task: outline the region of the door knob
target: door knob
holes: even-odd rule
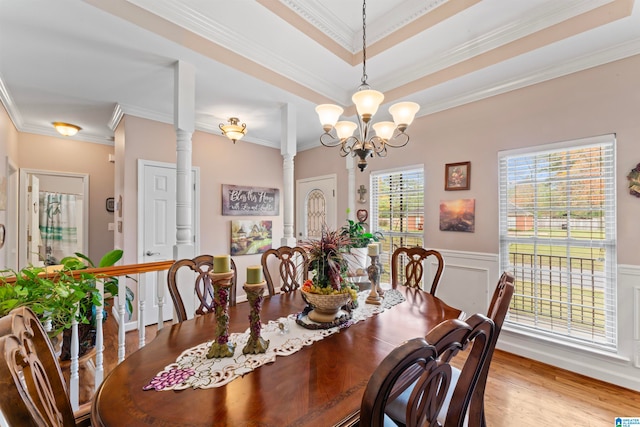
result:
[[[144,254],[147,256],[160,255],[160,252],[153,252],[149,250]]]

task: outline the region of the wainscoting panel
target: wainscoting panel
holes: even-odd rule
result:
[[[445,267],[440,284],[435,294],[449,305],[464,311],[468,316],[477,313],[486,313],[492,295],[499,277],[497,270],[497,256],[466,252],[458,252],[439,250],[445,261]],[[429,267],[429,276],[432,277],[431,272],[435,271],[436,266],[434,262]]]
[[[522,356],[640,392],[640,266],[628,265],[617,265],[617,300],[618,304],[617,317],[617,351],[612,352],[595,349],[586,349],[559,340],[547,339],[511,328],[507,325],[503,328],[497,348]],[[478,312],[485,313],[500,275],[498,254],[490,254],[443,250],[438,249],[445,259],[445,269],[436,295],[450,305],[465,311],[468,316]],[[426,277],[431,277],[436,265],[429,264],[427,268]]]

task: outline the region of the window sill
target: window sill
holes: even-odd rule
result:
[[[538,342],[542,344],[572,352],[578,352],[588,356],[592,356],[618,363],[630,363],[632,359],[619,355],[616,350],[593,347],[576,343],[569,341],[562,341],[557,338],[541,334],[536,334],[528,330],[512,325],[505,324],[502,329],[502,334],[501,338],[506,338],[504,334],[513,336],[517,338],[524,338],[533,342]],[[539,352],[541,350],[531,347],[533,351]]]

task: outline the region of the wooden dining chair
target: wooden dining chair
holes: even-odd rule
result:
[[[494,332],[493,321],[481,315],[477,315],[472,318],[470,323],[455,319],[445,321],[432,330],[425,339],[421,338],[412,339],[395,349],[386,357],[373,374],[365,390],[361,406],[360,426],[372,426],[395,425],[395,421],[399,419],[408,427],[419,426],[437,426],[447,397],[452,396],[459,413],[447,414],[447,425],[459,425],[459,418],[463,419],[479,376],[478,374],[487,356],[488,344]],[[450,362],[456,354],[467,346],[469,342],[473,342],[472,355],[467,360],[468,366],[456,384],[456,390],[452,391],[454,376]],[[394,403],[401,414],[396,415],[389,406]],[[402,406],[397,404],[398,400],[406,396],[406,404]]]
[[[421,284],[424,270],[424,261],[429,257],[436,257],[438,264],[429,292],[434,296],[445,266],[445,262],[441,254],[435,250],[430,250],[420,247],[400,247],[393,252],[391,260],[391,283],[394,290],[399,285],[418,288],[422,288]],[[401,261],[406,261],[403,270],[399,264]],[[401,273],[404,273],[404,278],[401,280]]]
[[[208,272],[213,270],[213,255],[200,255],[192,259],[184,259],[176,261],[168,270],[167,280],[169,292],[173,301],[178,322],[183,322],[188,318],[182,296],[179,288],[178,277],[185,271],[195,273],[194,284],[193,288],[199,302],[199,306],[195,309],[195,315],[201,315],[215,311],[213,287]],[[230,263],[230,268],[236,272],[231,280],[231,288],[229,298],[229,305],[233,307],[236,303],[237,272],[235,262],[231,258]]]
[[[486,357],[477,374],[477,381],[470,402],[467,402],[468,407],[462,417],[456,417],[454,425],[465,425],[475,427],[486,427],[484,408],[484,395],[488,374],[496,344],[509,307],[514,290],[514,277],[505,271],[501,276],[492,297],[486,317],[493,321],[494,331],[490,339],[486,344]],[[469,368],[474,365],[467,365],[475,354],[485,350],[476,349],[475,344],[462,370],[456,368],[452,368],[453,378],[453,386],[458,395],[449,394],[445,400],[440,417],[441,422],[445,419],[450,423],[450,416],[455,418],[455,414],[460,414],[460,392],[466,395],[467,379],[461,380],[476,368]],[[388,413],[392,419],[402,423],[404,419],[404,410],[408,404],[409,392],[405,392],[387,406]],[[480,321],[482,315],[477,314],[468,318],[468,323],[472,325]]]
[[[270,296],[275,295],[275,283],[270,271],[270,267],[271,259],[275,258],[277,261],[278,270],[281,283],[280,292],[290,292],[300,288],[302,284],[308,277],[308,256],[304,248],[298,246],[294,247],[282,246],[276,249],[270,249],[262,254],[261,263],[265,280],[267,283],[268,291]]]
[[[68,390],[50,340],[35,313],[29,307],[20,307],[12,311],[6,316],[0,319],[0,412],[9,426],[59,426],[63,427],[80,426],[90,426],[90,404],[84,405],[74,413],[69,398]]]

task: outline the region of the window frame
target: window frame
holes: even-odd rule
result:
[[[567,317],[567,329],[571,332],[563,333],[538,327],[538,321],[533,325],[515,321],[511,315],[504,321],[508,329],[529,333],[533,332],[537,336],[576,345],[582,348],[593,348],[615,353],[618,349],[617,300],[616,220],[616,135],[610,134],[512,150],[498,152],[499,236],[499,255],[500,271],[517,272],[510,258],[510,244],[527,243],[535,245],[543,244],[556,246],[563,242],[567,248],[567,262],[571,263],[572,257],[570,249],[578,247],[586,250],[599,248],[604,251],[603,271],[601,279],[604,283],[603,309],[604,313],[603,339],[592,333],[592,338],[588,339],[573,330],[569,314]],[[518,206],[510,207],[509,194],[509,185],[518,180],[509,176],[516,176],[514,171],[509,172],[506,163],[510,160],[527,158],[532,162],[540,156],[561,152],[600,146],[606,158],[599,163],[603,165],[604,172],[602,176],[604,201],[601,209],[604,235],[602,239],[592,239],[588,241],[572,238],[568,231],[566,238],[557,237],[542,239],[536,225],[534,227],[535,236],[527,238],[509,236],[509,213],[518,211]],[[571,276],[571,266],[548,267],[548,273],[558,272],[560,278],[564,274],[565,279],[560,279],[559,283],[551,283],[550,286],[564,287],[567,276]],[[533,284],[537,281],[536,275],[545,271],[541,262],[533,261],[529,273]],[[567,207],[567,218],[571,218],[571,199],[568,195],[564,200]],[[530,295],[531,299],[535,296],[536,301],[546,301],[539,295]],[[567,285],[569,295],[573,290],[573,285]],[[536,186],[534,193],[537,201],[539,191]],[[544,209],[536,209],[534,218]],[[550,205],[549,211],[559,209]],[[592,277],[596,279],[598,275],[592,271]],[[570,297],[569,307],[573,307],[573,302]],[[559,182],[559,179],[555,181],[550,179],[546,182]],[[548,316],[553,319],[562,317]],[[549,301],[557,303],[551,297]],[[513,308],[515,299],[511,299]],[[540,220],[533,218],[534,223]],[[592,325],[597,321],[593,318]],[[526,270],[519,266],[519,270]],[[537,317],[538,312],[532,316]]]
[[[380,261],[383,266],[383,274],[381,280],[386,282],[390,280],[390,274],[391,268],[390,263],[392,254],[395,249],[394,242],[395,238],[404,239],[419,239],[421,247],[424,245],[425,200],[425,189],[426,189],[424,164],[418,164],[404,167],[382,170],[371,172],[369,177],[370,199],[370,212],[369,219],[372,232],[382,232],[384,239],[381,241],[382,245],[382,252],[380,256]],[[392,232],[385,230],[379,228],[380,211],[377,204],[379,200],[379,195],[378,186],[375,182],[379,177],[384,176],[407,174],[414,174],[419,173],[422,178],[422,192],[421,205],[419,210],[413,210],[414,216],[422,218],[422,229],[417,232]],[[410,227],[410,223],[407,223],[406,227]]]

